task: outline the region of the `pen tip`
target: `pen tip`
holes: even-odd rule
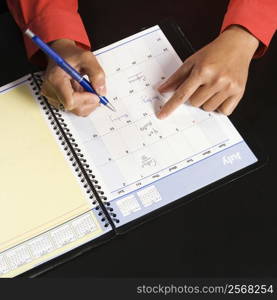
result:
[[[116,112],[116,110],[114,106],[110,103],[109,102],[106,106],[111,110],[114,112]]]

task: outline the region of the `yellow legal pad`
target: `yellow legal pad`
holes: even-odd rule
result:
[[[58,144],[54,135],[47,123],[32,93],[32,88],[26,79],[23,83],[0,93],[0,127],[1,141],[0,161],[1,165],[0,182],[0,254],[6,250],[10,249],[51,229],[91,210],[92,206],[85,194],[62,150]],[[88,238],[99,234],[102,230],[92,212],[90,215],[96,227],[93,232]],[[23,271],[17,268],[3,276],[15,275]],[[51,253],[56,255],[65,251],[65,247],[61,247]],[[32,260],[34,264],[47,258],[42,256]],[[28,266],[19,266],[25,270]],[[66,248],[71,246],[66,244]]]

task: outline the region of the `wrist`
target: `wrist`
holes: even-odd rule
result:
[[[50,46],[55,49],[58,49],[65,46],[75,45],[75,41],[68,39],[59,39],[55,40],[49,43]]]
[[[221,36],[225,39],[229,40],[230,44],[230,46],[235,47],[241,51],[241,53],[247,55],[251,60],[259,46],[259,40],[254,36],[245,28],[241,26],[237,25],[231,25],[223,32],[222,32],[220,36]]]
[[[53,41],[47,44],[52,47],[51,48],[55,50],[58,54],[62,54],[66,48],[74,46],[76,46],[75,41],[68,39],[58,39]],[[47,56],[46,55],[48,62],[51,62],[51,59]]]

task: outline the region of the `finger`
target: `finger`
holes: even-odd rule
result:
[[[74,92],[72,87],[70,78],[58,76],[57,76],[53,78],[48,83],[48,89],[53,89],[54,93],[55,93],[58,100],[64,105],[65,109],[70,111],[71,110],[75,108],[77,104],[76,104],[74,100],[73,93]]]
[[[57,98],[56,95],[56,94],[53,89],[52,85],[48,83],[49,82],[45,80],[44,82],[43,80],[43,84],[40,92],[41,94],[42,95],[48,98],[53,98],[53,99]],[[58,99],[55,100],[59,101]]]
[[[206,84],[199,87],[190,98],[189,100],[191,104],[192,105],[196,107],[200,107],[208,100],[212,97],[219,91],[219,87],[211,86],[207,84]]]
[[[175,93],[162,108],[158,115],[159,120],[160,119],[164,119],[165,118],[171,113],[179,106],[188,100],[194,92],[198,89],[201,84],[200,78],[196,76],[191,75],[176,91]]]
[[[238,104],[240,100],[240,97],[234,96],[227,98],[220,106],[219,105],[218,111],[224,114],[225,115],[229,116],[234,110]]]
[[[184,64],[173,74],[158,88],[159,92],[163,93],[175,90],[179,87],[190,74],[192,68],[192,64],[188,62],[184,62]]]
[[[82,67],[82,72],[88,75],[90,81],[97,93],[103,96],[106,94],[105,78],[105,74],[103,70],[97,60],[95,56],[91,53],[91,57],[85,61],[85,65],[80,67]]]
[[[71,80],[72,87],[74,91],[72,95],[72,96],[74,100],[74,107],[69,111],[71,111],[75,108],[79,107],[86,104],[92,104],[97,106],[99,103],[99,97],[89,92],[85,92],[81,85],[74,80]]]
[[[88,104],[84,105],[80,107],[73,109],[71,112],[79,116],[86,117],[96,109],[99,105],[98,104],[94,105],[96,104]]]
[[[60,104],[62,104],[57,100],[59,99],[53,98],[48,96],[48,98],[46,95],[47,100],[49,103],[51,105],[58,109],[60,108]]]
[[[215,111],[227,98],[228,100],[229,95],[225,95],[227,94],[224,92],[218,92],[204,103],[202,107],[205,111]]]
[[[60,106],[60,102],[57,98],[54,93],[48,92],[51,91],[47,88],[45,83],[43,83],[40,93],[43,97],[46,97],[48,102],[53,106],[57,108]]]
[[[84,90],[84,89],[77,81],[72,79],[71,82],[72,87],[75,92],[83,92]]]
[[[74,100],[76,104],[74,108],[72,109],[79,108],[85,105],[92,105],[96,106],[100,105],[99,102],[99,97],[94,94],[87,92],[74,92],[73,94]]]

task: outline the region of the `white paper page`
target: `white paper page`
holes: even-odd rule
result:
[[[240,142],[242,138],[227,117],[217,113],[209,113],[186,104],[181,106],[168,118],[164,120],[157,119],[156,114],[168,99],[169,95],[160,95],[156,89],[162,81],[175,72],[182,62],[160,28],[155,26],[97,51],[95,53],[106,74],[107,87],[108,91],[107,98],[118,109],[116,113],[109,110],[103,105],[88,117],[84,118],[75,116],[69,113],[64,113],[65,118],[78,142],[81,149],[85,153],[89,163],[100,182],[109,200],[114,199],[155,181],[172,173],[171,167],[176,166],[180,169],[203,158],[204,152],[205,158],[223,149]]]

